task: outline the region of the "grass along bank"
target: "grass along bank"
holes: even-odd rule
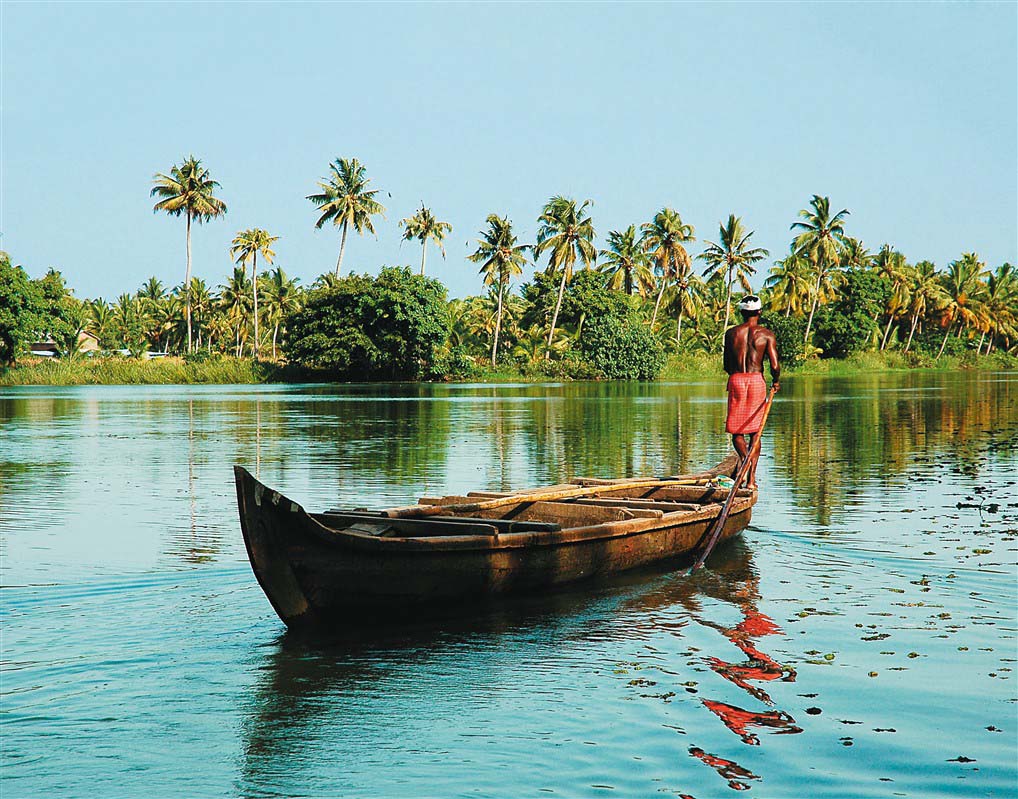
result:
[[[0,386],[39,385],[143,385],[210,384],[252,384],[283,381],[286,370],[277,364],[223,356],[200,362],[187,362],[182,358],[171,357],[154,360],[142,360],[122,358],[26,359],[15,366],[0,369]]]
[[[188,362],[181,358],[146,360],[119,358],[91,359],[26,359],[14,367],[0,368],[0,386],[47,385],[58,386],[81,385],[176,385],[199,384],[255,384],[279,382],[330,382],[326,376],[279,363],[224,356],[217,356],[201,362]],[[948,371],[970,370],[975,371],[1018,370],[1018,357],[1001,352],[978,356],[973,352],[957,356],[943,356],[939,361],[929,356],[896,352],[867,352],[840,359],[811,359],[795,365],[784,364],[784,375],[849,375],[869,372],[917,370]],[[668,357],[658,379],[664,381],[723,378],[722,355],[693,352]],[[451,382],[501,383],[522,382],[549,382],[578,379],[566,374],[553,374],[503,367],[497,370],[479,367],[467,375],[449,377]]]

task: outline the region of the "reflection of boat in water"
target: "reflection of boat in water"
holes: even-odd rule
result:
[[[253,572],[281,619],[290,627],[333,622],[346,626],[362,621],[403,619],[411,606],[417,615],[422,608],[508,594],[536,593],[560,585],[646,566],[658,561],[690,555],[701,547],[729,492],[710,481],[735,470],[734,455],[707,472],[661,480],[579,480],[571,484],[513,493],[476,492],[466,497],[444,497],[422,500],[420,505],[379,511],[335,510],[315,515],[259,482],[240,466],[235,469],[241,523]],[[731,539],[748,525],[757,492],[739,491],[724,527],[721,540]]]
[[[539,596],[523,596],[490,605],[484,613],[469,612],[392,627],[313,632],[289,631],[259,650],[249,669],[254,678],[244,711],[242,776],[237,795],[252,796],[314,794],[323,777],[323,761],[332,760],[336,774],[364,752],[388,752],[395,761],[403,760],[402,749],[423,745],[418,739],[402,740],[400,736],[418,732],[430,738],[436,726],[452,724],[447,715],[452,707],[476,708],[485,701],[474,695],[478,685],[491,685],[498,695],[512,690],[534,704],[531,721],[548,716],[543,697],[559,701],[570,689],[584,695],[588,688],[573,685],[576,665],[606,674],[605,686],[620,686],[626,682],[598,664],[607,652],[637,649],[663,635],[670,639],[664,624],[689,619],[687,608],[712,600],[732,602],[753,570],[751,545],[740,538],[717,552],[709,570],[698,572],[693,580],[656,565]],[[688,712],[716,725],[697,699],[681,692],[678,703],[688,696]],[[535,670],[532,681],[516,681],[533,663],[553,664],[567,653],[560,666]],[[500,727],[494,735],[512,735],[520,730]],[[347,795],[364,795],[351,788]]]

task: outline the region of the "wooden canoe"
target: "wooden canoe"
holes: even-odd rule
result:
[[[712,481],[735,470],[734,453],[709,471],[657,480],[634,479],[620,480],[578,479],[569,484],[512,492],[474,492],[466,497],[448,496],[422,499],[418,505],[377,511],[333,509],[322,513],[308,513],[297,503],[262,484],[241,466],[234,467],[241,525],[253,572],[276,612],[289,627],[356,624],[366,619],[410,621],[434,606],[468,604],[504,594],[545,591],[564,584],[644,566],[660,560],[695,556],[729,492]],[[722,535],[723,542],[747,527],[758,493],[740,489]]]

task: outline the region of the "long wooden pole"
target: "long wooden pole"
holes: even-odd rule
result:
[[[525,494],[514,494],[478,502],[441,505],[415,505],[383,511],[384,516],[391,518],[410,518],[435,515],[447,515],[451,513],[474,513],[524,503],[542,501],[552,501],[570,498],[593,496],[613,491],[648,488],[660,488],[706,484],[707,478],[701,479],[647,480],[579,487],[566,489],[538,491]]]
[[[707,536],[707,542],[701,554],[690,570],[689,575],[702,567],[720,538],[738,490],[748,474],[750,466],[754,457],[760,450],[762,435],[770,410],[776,390],[772,387],[764,405],[760,428],[755,436],[749,452],[736,474],[735,480],[721,511],[714,524]]]

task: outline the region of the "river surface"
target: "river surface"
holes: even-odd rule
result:
[[[1018,375],[997,373],[899,373],[844,378],[788,377],[771,414],[759,476],[763,496],[742,539],[718,551],[696,578],[662,568],[503,605],[481,615],[328,639],[288,636],[252,577],[239,530],[231,469],[239,462],[308,507],[408,504],[423,495],[533,486],[583,476],[662,475],[711,465],[726,453],[721,383],[18,388],[0,390],[0,566],[2,631],[0,795],[22,797],[724,797],[1014,797],[1018,791],[1018,648]]]

